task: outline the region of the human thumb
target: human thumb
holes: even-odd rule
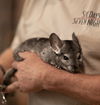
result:
[[[14,82],[8,86],[7,87],[5,91],[5,92],[9,93],[14,91],[18,89],[19,87],[19,82],[17,81],[15,82]]]

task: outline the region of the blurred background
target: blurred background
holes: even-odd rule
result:
[[[20,18],[21,13],[23,6],[25,0],[0,0],[0,53],[2,53],[5,49],[9,47],[12,41],[15,34],[16,29],[18,22]],[[17,92],[17,93],[13,95],[15,96],[8,96],[8,104],[6,105],[26,105],[26,97],[27,95],[23,93]],[[1,97],[0,100],[1,102]],[[0,105],[2,105],[1,103]]]
[[[18,21],[20,18],[21,11],[23,6],[23,4],[25,0],[0,0],[0,53],[10,45],[12,41],[13,37],[15,34],[16,27],[18,23]]]

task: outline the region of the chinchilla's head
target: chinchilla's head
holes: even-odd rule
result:
[[[82,72],[82,68],[80,68],[83,64],[82,54],[82,50],[77,37],[76,36],[74,32],[72,35],[72,40],[63,40],[63,41],[54,33],[52,33],[49,38],[51,47],[54,52],[55,52],[56,56],[55,55],[56,63],[59,69],[60,68],[66,70],[73,73],[80,73]]]

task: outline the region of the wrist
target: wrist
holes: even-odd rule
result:
[[[60,89],[62,84],[64,84],[64,83],[66,76],[65,76],[67,72],[66,72],[62,70],[60,70],[56,68],[51,66],[51,68],[49,68],[48,72],[46,74],[45,79],[43,83],[43,89],[47,90],[50,91],[48,90],[52,91],[56,91],[56,89]]]

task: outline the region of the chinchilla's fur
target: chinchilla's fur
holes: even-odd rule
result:
[[[74,73],[79,73],[83,72],[82,69],[83,68],[79,69],[83,66],[82,53],[82,49],[79,43],[78,39],[75,34],[74,32],[72,35],[72,40],[62,40],[54,33],[52,33],[49,38],[32,38],[25,41],[14,51],[14,59],[17,61],[21,61],[24,59],[19,56],[19,52],[21,52],[28,51],[37,53],[43,61],[48,63],[60,69],[68,71]],[[4,80],[4,84],[8,85],[8,81],[10,80],[9,78],[14,74],[16,70],[14,69],[13,68],[10,72],[6,73]]]
[[[20,52],[29,51],[37,53],[43,61],[48,63],[54,66],[60,68],[58,69],[63,69],[68,71],[71,72],[75,73],[78,72],[82,72],[79,69],[81,63],[82,65],[82,50],[78,40],[74,33],[72,35],[72,40],[62,40],[54,33],[52,33],[49,38],[35,38],[29,39],[24,42],[15,50],[14,55],[15,60],[20,61],[24,59],[22,58],[17,54]]]

